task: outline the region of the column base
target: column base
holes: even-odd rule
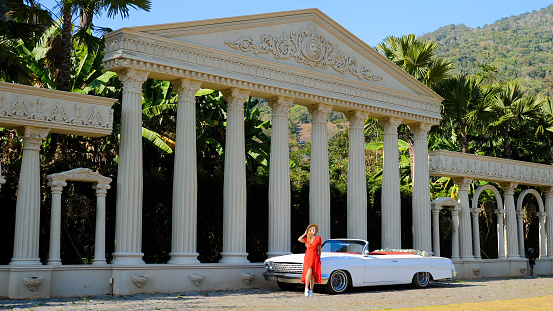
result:
[[[47,265],[54,266],[58,266],[62,265],[62,263],[61,259],[50,259],[47,261]]]
[[[293,254],[290,252],[267,252],[267,257],[270,258],[280,256]]]
[[[11,266],[42,266],[42,264],[40,260],[40,258],[12,258],[11,262],[8,264]]]
[[[226,252],[221,252],[222,258],[219,262],[219,263],[232,264],[246,264],[250,263],[247,259],[248,253],[244,253]]]
[[[476,258],[472,257],[474,256],[466,257],[461,256],[461,260],[473,260]]]
[[[106,259],[97,259],[99,260],[94,259],[92,265],[107,265],[107,263]]]
[[[171,264],[177,264],[181,265],[192,264],[200,264],[200,262],[197,258],[199,254],[195,252],[189,253],[181,252],[183,253],[170,253],[171,259],[166,263]]]
[[[115,252],[112,254],[114,258],[111,262],[110,264],[115,265],[138,265],[145,264],[145,263],[142,259],[142,258],[144,254],[142,253],[133,253]]]

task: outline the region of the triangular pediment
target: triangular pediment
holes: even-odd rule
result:
[[[433,101],[441,101],[440,97],[341,26],[317,9],[302,10],[198,21],[127,28],[123,31],[138,32],[154,36],[203,47],[223,53],[235,54],[240,57],[248,57],[266,63],[273,63],[277,66],[289,66],[295,70],[315,72],[322,75],[334,76],[342,81],[350,80],[354,83],[365,83],[373,86],[426,97]]]

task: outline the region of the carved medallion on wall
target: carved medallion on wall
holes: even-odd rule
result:
[[[349,73],[361,79],[376,81],[383,79],[377,76],[369,69],[363,66],[357,64],[357,60],[342,53],[338,46],[328,41],[315,29],[315,25],[310,25],[305,29],[303,29],[298,32],[292,32],[287,36],[285,32],[281,37],[276,37],[269,35],[262,35],[259,44],[256,44],[253,38],[249,37],[244,38],[234,41],[227,41],[224,43],[235,49],[245,52],[253,51],[254,54],[273,54],[276,59],[283,59],[294,58],[298,63],[302,63],[313,67],[326,68],[331,67],[336,71],[344,74]]]

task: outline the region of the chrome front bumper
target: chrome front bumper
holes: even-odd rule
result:
[[[303,275],[299,274],[285,273],[281,273],[270,271],[264,271],[263,275],[266,281],[275,281],[283,283],[285,283],[302,284],[301,280]],[[321,284],[327,284],[328,282],[329,275],[323,275],[325,274],[321,275]]]

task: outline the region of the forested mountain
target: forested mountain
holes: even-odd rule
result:
[[[419,39],[429,39],[437,42],[440,46],[436,54],[454,63],[455,67],[452,73],[483,74],[492,81],[502,82],[516,80],[529,90],[548,95],[553,95],[553,4],[541,10],[501,19],[492,24],[476,28],[468,27],[462,24],[445,26],[431,33],[423,35]]]

